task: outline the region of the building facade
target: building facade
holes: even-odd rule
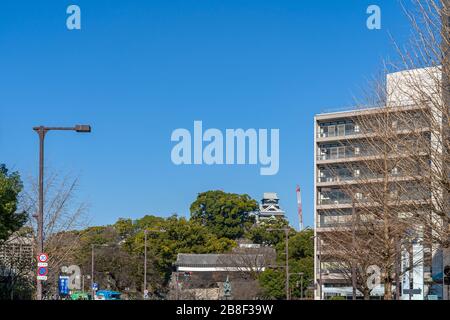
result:
[[[16,233],[11,236],[8,240],[0,244],[0,299],[27,299],[31,298],[31,284],[33,277],[33,268],[35,261],[33,254],[34,242],[32,237],[20,235]]]
[[[368,127],[360,124],[378,113],[381,107],[336,112],[319,114],[314,118],[315,138],[314,144],[315,152],[315,266],[316,299],[328,299],[335,296],[342,296],[352,299],[353,289],[352,283],[332,260],[327,253],[330,249],[323,239],[334,230],[350,228],[359,209],[354,203],[363,203],[369,196],[358,190],[358,184],[379,184],[379,176],[367,168],[368,161],[376,162],[379,155],[376,147],[369,148],[368,144],[364,142],[371,133],[363,131]],[[425,248],[420,238],[412,247],[411,251],[401,253],[403,257],[400,264],[401,282],[401,299],[426,299],[427,295],[435,294],[432,283],[438,272],[442,274],[445,257],[437,248]],[[403,128],[401,122],[391,121],[396,133],[404,131],[404,139],[408,139],[407,129],[412,127],[424,135],[429,136],[429,143],[433,144],[433,134],[428,127],[422,125],[419,117],[414,116],[422,113],[417,109],[423,107],[414,104],[409,87],[411,77],[417,83],[423,84],[423,88],[430,91],[430,95],[434,94],[433,82],[429,78],[430,73],[439,76],[439,68],[427,68],[388,74],[386,86],[386,104],[394,108],[395,112],[405,114],[409,120],[408,128]],[[402,176],[402,167],[393,166],[388,179],[396,179],[402,187],[401,195],[396,189],[391,191],[402,205],[408,201],[413,201],[415,205],[423,203],[428,204],[433,201],[433,195],[415,197],[413,182]],[[381,284],[372,289],[371,296],[381,298],[384,294],[384,286]],[[366,211],[370,211],[369,203],[365,207]],[[441,287],[440,295],[446,295]],[[377,139],[371,138],[372,143]],[[440,252],[442,257],[437,258]]]

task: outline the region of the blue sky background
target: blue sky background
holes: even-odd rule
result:
[[[120,217],[138,218],[146,214],[188,216],[190,204],[199,192],[215,189],[238,193],[247,193],[259,200],[265,190],[277,192],[292,224],[298,226],[295,187],[299,183],[303,191],[305,225],[313,225],[313,115],[325,110],[350,106],[354,96],[379,69],[382,60],[394,55],[389,33],[401,43],[409,34],[408,24],[397,0],[306,0],[298,1],[267,0],[249,1],[241,0],[113,1],[93,0],[15,1],[0,2],[0,161],[21,172],[24,177],[37,174],[38,140],[31,128],[40,124],[70,126],[77,123],[90,123],[94,129],[91,135],[82,135],[69,132],[54,132],[47,135],[46,146],[47,165],[57,171],[73,173],[82,177],[77,199],[88,201],[93,224],[111,224]],[[193,120],[202,120],[204,128],[280,128],[280,170],[277,176],[259,176],[259,166],[173,166],[170,157],[172,131],[177,128],[193,129]],[[366,7],[376,3],[382,8],[382,31],[371,31],[366,28]],[[82,31],[66,30],[66,7],[71,4],[80,5],[82,13]]]

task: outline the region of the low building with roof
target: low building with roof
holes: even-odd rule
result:
[[[275,263],[276,253],[274,248],[254,246],[236,247],[231,253],[223,254],[185,254],[181,253],[177,255],[177,259],[174,265],[175,269],[172,275],[171,286],[172,298],[179,299],[225,299],[223,288],[224,284],[228,280],[232,288],[232,299],[247,299],[255,297],[258,293],[259,288],[256,279],[258,274],[264,271]]]

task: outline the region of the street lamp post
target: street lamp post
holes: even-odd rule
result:
[[[147,289],[147,236],[148,232],[158,232],[162,233],[167,231],[164,230],[162,229],[145,229],[144,232],[144,284],[143,288],[144,292],[144,299],[146,299],[146,295],[145,293]]]
[[[94,250],[96,246],[101,247],[106,247],[117,246],[114,244],[101,244],[97,245],[95,244],[91,244],[91,290],[92,298],[93,300],[95,296],[94,283],[94,273],[95,259]]]
[[[286,296],[286,300],[290,300],[289,287],[289,231],[290,231],[288,227],[284,228],[270,228],[266,230],[271,231],[284,231],[285,233],[285,253],[286,259],[285,263],[286,282],[285,286]]]
[[[355,250],[356,244],[356,225],[355,227],[356,221],[355,222],[356,217],[355,199],[352,195],[352,249]],[[357,298],[357,284],[356,271],[356,267],[354,259],[352,259],[351,271],[352,279],[352,300],[356,300]]]
[[[298,272],[300,273],[289,273],[289,279],[290,277],[290,276],[295,275],[299,275],[301,278],[300,283],[301,299],[302,301],[303,299],[303,279],[304,273],[302,272]]]
[[[144,293],[144,299],[146,299],[147,281],[147,236],[148,230],[145,230],[144,233],[144,289],[143,287]]]
[[[314,239],[316,246],[317,244],[317,249],[318,253],[316,257],[316,252],[314,253],[315,255],[315,259],[318,258],[319,272],[319,276],[318,283],[315,284],[316,288],[316,290],[319,289],[319,300],[322,300],[323,293],[322,292],[322,259],[321,240],[318,233],[317,235],[311,237],[311,239]],[[314,270],[315,275],[316,274],[316,270]]]
[[[45,136],[48,131],[74,131],[82,133],[86,133],[91,132],[91,127],[88,125],[77,125],[73,127],[49,127],[41,126],[32,128],[38,134],[39,138],[39,173],[38,186],[39,190],[38,203],[38,213],[34,216],[37,220],[37,246],[38,254],[43,253],[44,249],[44,238],[43,234],[44,222],[44,177],[44,142]],[[37,280],[36,293],[36,300],[42,300],[42,284],[40,280]]]
[[[91,250],[91,292],[92,298],[90,299],[94,300],[95,293],[94,286],[94,249],[95,245],[93,244],[92,243]]]

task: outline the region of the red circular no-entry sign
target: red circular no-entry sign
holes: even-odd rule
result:
[[[42,253],[38,255],[38,261],[44,263],[48,261],[48,255],[46,253]]]

